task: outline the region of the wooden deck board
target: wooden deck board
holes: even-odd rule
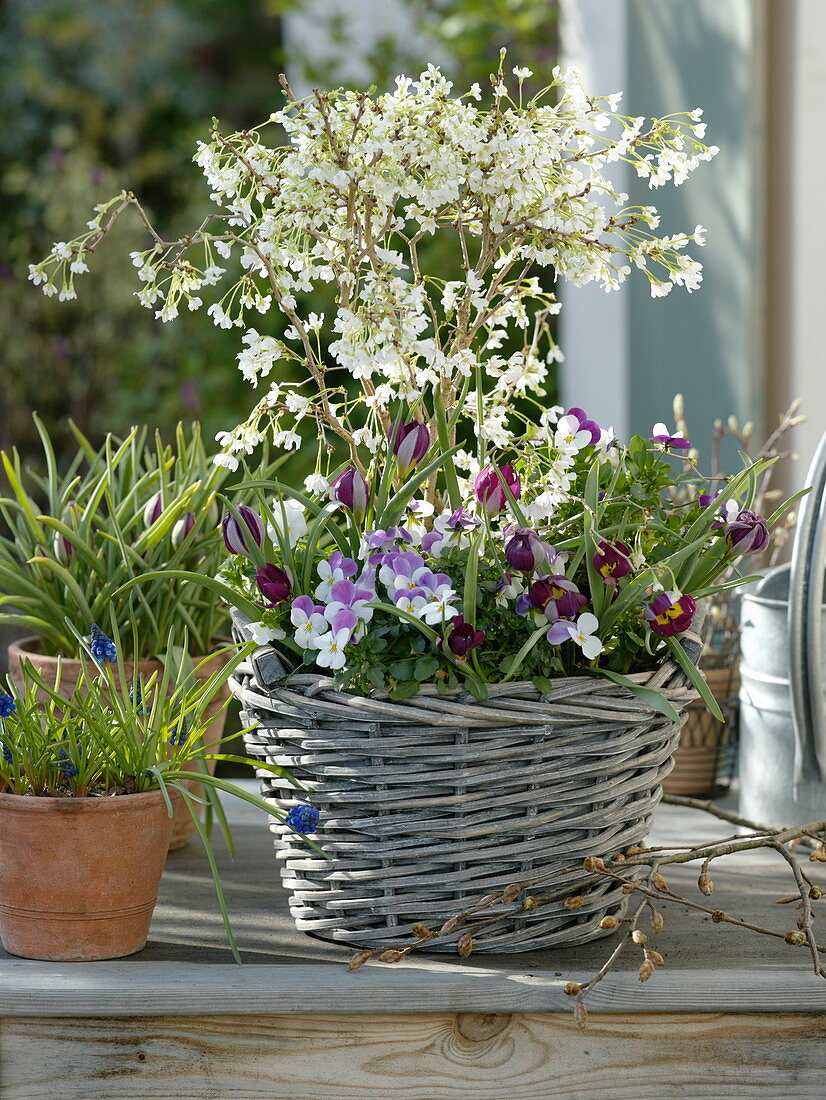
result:
[[[574,1025],[563,983],[593,975],[611,949],[611,938],[575,949],[500,956],[415,955],[400,967],[372,963],[349,975],[345,968],[350,952],[295,933],[278,878],[270,837],[262,822],[241,813],[234,828],[239,855],[234,862],[219,847],[219,858],[245,966],[231,963],[203,854],[195,845],[170,856],[148,948],[138,956],[112,962],[61,965],[16,959],[0,952],[0,1097],[4,1100],[264,1100],[317,1100],[468,1100],[601,1099],[607,1090],[618,1100],[681,1097],[823,1097],[826,1088],[826,982],[811,975],[807,951],[704,919],[680,905],[663,906],[667,926],[654,940],[667,962],[645,986],[638,982],[634,952],[589,996],[590,1026],[581,1032]],[[791,890],[784,866],[772,853],[727,860],[715,870],[714,905],[784,930],[794,918],[791,908],[773,902]],[[728,830],[698,815],[664,806],[656,822],[659,839],[706,839]],[[695,869],[684,868],[666,875],[676,890],[697,892]]]

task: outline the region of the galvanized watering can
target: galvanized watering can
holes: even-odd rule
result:
[[[790,564],[775,568],[743,596],[741,610],[740,769],[740,813],[764,825],[801,824],[826,818],[826,718],[823,634],[826,615],[823,596],[826,549],[826,434],[822,439],[806,480],[813,488],[803,502]]]

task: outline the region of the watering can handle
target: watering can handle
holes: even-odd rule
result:
[[[826,726],[824,722],[824,709],[822,661],[822,619],[824,564],[826,560],[826,433],[821,440],[807,476],[807,483],[813,487],[802,503],[793,549],[790,577],[788,625],[790,652],[790,677],[793,723],[795,734],[795,782],[821,782],[826,775]]]

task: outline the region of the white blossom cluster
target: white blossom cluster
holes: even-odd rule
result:
[[[398,77],[394,91],[380,96],[339,90],[289,102],[268,120],[287,134],[287,144],[268,145],[260,128],[199,143],[195,158],[211,188],[216,210],[199,231],[168,243],[155,232],[134,195],[126,192],[98,208],[84,235],[59,244],[29,275],[47,293],[74,298],[74,278],[88,270],[87,260],[123,209],[136,207],[153,237],[151,248],[131,255],[142,285],[136,297],[163,322],[205,304],[216,326],[243,330],[238,367],[251,386],[269,385],[246,423],[219,436],[226,466],[254,450],[266,430],[285,449],[300,445],[299,422],[311,417],[319,437],[339,436],[365,469],[381,446],[398,407],[435,426],[439,402],[448,416],[469,417],[484,447],[502,451],[521,434],[513,415],[514,399],[542,394],[549,363],[562,357],[549,335],[548,319],[560,308],[530,269],[544,266],[579,285],[597,281],[607,292],[620,286],[635,266],[647,275],[654,296],[699,286],[703,269],[685,252],[690,243],[704,244],[704,230],[657,237],[658,217],[654,206],[631,207],[605,175],[610,163],[624,159],[654,188],[682,181],[718,150],[705,145],[700,110],[651,122],[618,114],[620,95],[594,99],[583,91],[577,71],[554,70],[551,85],[522,105],[522,83],[529,71],[515,67],[519,99],[511,99],[505,74],[498,73],[494,109],[478,107],[479,89],[457,97],[450,82],[432,65],[416,79]],[[418,244],[434,234],[449,234],[463,260],[464,279],[448,281],[420,266]],[[336,295],[334,316],[302,315],[297,298],[326,283]],[[255,317],[279,310],[288,320],[283,340],[260,334]],[[279,364],[299,363],[304,379],[285,386]],[[548,499],[565,492],[565,451]],[[500,349],[517,334],[522,348],[504,357]],[[362,390],[356,399],[344,385],[356,378]]]

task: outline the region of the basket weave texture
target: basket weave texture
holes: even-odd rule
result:
[[[272,818],[283,884],[291,892],[290,908],[298,929],[332,942],[368,948],[396,947],[412,941],[416,921],[435,929],[486,894],[539,875],[554,875],[536,891],[549,901],[528,912],[519,901],[484,911],[484,917],[507,917],[474,934],[474,952],[512,952],[578,944],[605,934],[597,926],[606,914],[621,914],[626,900],[620,884],[585,872],[581,861],[588,855],[609,855],[645,838],[679,737],[679,728],[623,687],[593,676],[556,680],[548,697],[526,682],[489,685],[489,698],[483,703],[463,694],[441,695],[427,686],[415,697],[400,703],[334,691],[331,678],[314,674],[285,676],[276,652],[264,646],[236,670],[231,685],[242,706],[247,753],[287,769],[306,789],[298,790],[287,780],[260,771],[263,797],[283,810],[308,800],[322,812],[317,840],[332,859],[323,860],[281,823]],[[633,678],[663,693],[680,713],[695,693],[680,668],[669,660],[654,672]],[[432,949],[454,951],[459,932],[432,945]],[[567,909],[565,899],[583,894],[581,908]],[[244,619],[236,615],[236,634],[244,636]],[[693,657],[700,644],[685,645]]]

